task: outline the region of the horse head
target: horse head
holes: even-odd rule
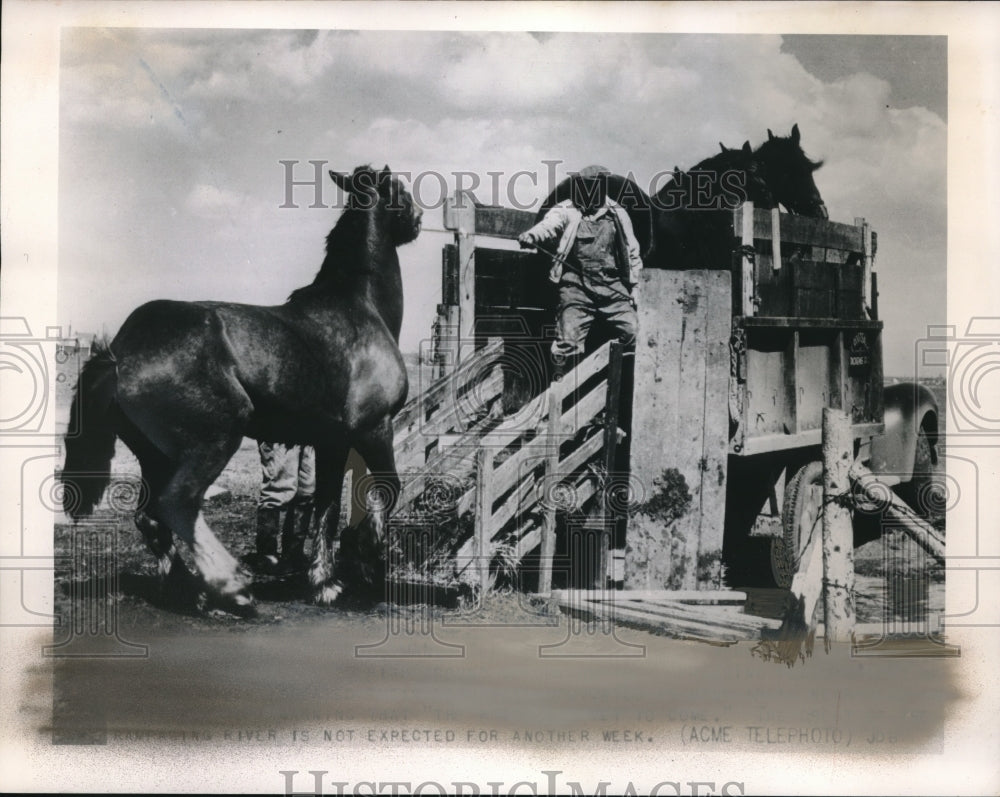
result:
[[[712,184],[721,190],[725,208],[730,209],[747,201],[753,202],[756,206],[766,208],[774,207],[776,203],[773,192],[769,186],[764,168],[754,154],[749,141],[745,141],[741,148],[728,148],[720,141],[720,152],[696,165],[691,171],[712,174]]]
[[[819,218],[828,218],[828,212],[814,181],[814,172],[822,166],[822,162],[814,162],[805,155],[800,143],[800,130],[795,123],[789,137],[777,137],[768,129],[768,139],[753,153],[775,200],[792,213]]]
[[[351,175],[334,171],[329,172],[331,178],[348,196],[346,210],[377,213],[382,216],[391,242],[397,246],[413,241],[421,230],[422,211],[414,201],[412,196],[397,176],[393,175],[387,164],[382,171],[375,171],[370,165],[358,166]]]

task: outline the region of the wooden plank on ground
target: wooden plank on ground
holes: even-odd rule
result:
[[[552,595],[558,594],[582,600],[610,600],[669,601],[705,605],[727,605],[742,606],[746,601],[747,593],[733,590],[621,590],[613,591],[594,589],[596,590],[555,590]]]
[[[623,601],[616,598],[611,601],[617,606],[643,611],[657,617],[685,620],[739,630],[758,632],[763,626],[757,617],[744,614],[732,607],[695,605],[676,602]]]
[[[644,628],[667,632],[679,637],[715,643],[729,643],[759,638],[760,629],[752,630],[697,620],[685,617],[668,617],[611,602],[575,602],[566,599],[558,604],[568,611],[586,612],[598,618],[634,624]]]

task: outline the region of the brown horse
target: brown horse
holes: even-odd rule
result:
[[[312,284],[294,291],[286,303],[273,307],[214,302],[152,301],[131,313],[112,342],[89,360],[81,374],[70,428],[81,428],[81,435],[66,439],[67,456],[63,475],[65,509],[74,519],[93,510],[108,482],[116,435],[137,455],[149,498],[134,518],[165,577],[184,569],[172,535],[187,543],[210,595],[232,611],[253,612],[248,576],[208,527],[200,511],[205,491],[221,473],[245,436],[265,441],[313,445],[317,452],[316,510],[320,518],[309,576],[317,603],[332,603],[342,588],[333,554],[344,469],[350,448],[356,449],[373,473],[374,502],[361,528],[353,531],[349,551],[378,550],[399,484],[394,461],[391,418],[404,402],[409,384],[398,344],[403,309],[402,282],[396,248],[417,238],[422,213],[391,171],[359,167],[351,176],[330,171],[331,178],[348,196],[346,207],[327,239],[326,258]]]

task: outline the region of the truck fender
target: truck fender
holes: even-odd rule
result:
[[[939,408],[932,392],[924,386],[916,383],[900,383],[884,387],[884,432],[872,440],[870,469],[875,473],[896,477],[900,483],[909,482],[913,477],[918,437],[923,430],[930,445],[931,463],[937,464],[937,452]]]

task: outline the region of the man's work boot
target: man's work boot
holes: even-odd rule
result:
[[[282,574],[294,574],[307,571],[310,564],[304,552],[304,545],[311,532],[312,521],[314,509],[313,500],[309,498],[304,500],[296,500],[288,510],[284,522],[282,530],[282,548],[279,569]]]
[[[281,510],[276,507],[259,507],[257,511],[255,550],[244,557],[243,561],[257,574],[273,574],[278,566],[278,538]]]

